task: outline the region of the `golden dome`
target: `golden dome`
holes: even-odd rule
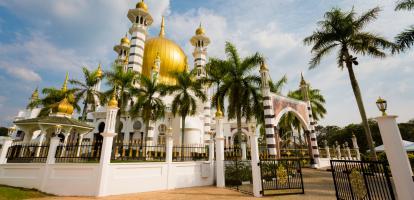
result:
[[[97,77],[100,78],[103,76],[103,72],[101,66],[101,64],[98,65],[97,73]]]
[[[200,24],[198,28],[197,27],[195,34],[198,35],[204,35],[205,33],[204,27],[203,29],[200,22]]]
[[[176,83],[173,77],[169,74],[174,71],[184,71],[186,67],[187,59],[185,55],[183,50],[177,44],[170,40],[164,37],[164,24],[162,21],[159,37],[149,38],[145,43],[143,63],[142,74],[150,78],[152,68],[154,64],[154,60],[159,56],[161,62],[159,71],[158,80],[161,83],[167,84],[171,85]]]
[[[128,37],[127,36],[126,34],[120,41],[120,44],[123,45],[129,46],[130,45],[130,41]]]
[[[143,9],[144,11],[148,11],[148,8],[144,1],[145,0],[142,0],[136,4],[136,8],[139,9]]]
[[[64,99],[59,102],[56,108],[57,113],[62,114],[68,115],[72,115],[73,111],[74,111],[74,107],[70,104],[67,98],[65,97]]]
[[[116,98],[116,91],[115,89],[110,100],[108,103],[108,106],[114,108],[118,107],[118,102]]]

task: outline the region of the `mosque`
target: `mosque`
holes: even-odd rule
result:
[[[173,71],[183,71],[188,69],[187,56],[179,45],[167,37],[164,17],[163,17],[158,35],[150,36],[148,30],[154,21],[145,3],[141,1],[136,4],[136,8],[130,9],[127,15],[132,24],[128,32],[113,49],[118,55],[114,63],[118,66],[122,66],[123,70],[131,70],[147,76],[157,73],[158,81],[162,83],[172,85],[176,82],[169,73]],[[175,144],[181,144],[181,117],[173,116],[170,110],[173,97],[168,95],[163,98],[167,110],[164,118],[150,123],[147,137],[144,136],[146,128],[141,118],[132,118],[128,113],[122,114],[121,119],[122,131],[116,136],[116,140],[126,143],[130,141],[143,141],[145,137],[150,144],[164,144],[167,127],[172,127]],[[76,121],[73,107],[65,97],[56,107],[49,117],[63,116],[75,124],[61,133],[63,141],[95,141],[103,139],[101,135],[105,128],[106,108],[99,102],[99,98],[95,98],[96,107],[88,105],[87,123]],[[215,121],[212,114],[211,103],[208,99],[205,103],[199,101],[196,114],[186,118],[184,144],[204,144],[209,140],[211,132],[215,130]],[[19,111],[14,121],[17,127],[12,136],[15,140],[42,142],[50,140],[53,132],[45,130],[43,122],[36,121],[42,108],[38,107]],[[193,55],[193,65],[197,72],[197,79],[206,76],[205,67],[207,59],[207,48],[211,42],[204,28],[200,25],[189,41],[194,48]],[[223,127],[226,147],[235,143],[237,129],[235,121],[223,119]],[[39,94],[36,88],[29,101],[35,101],[39,99]],[[246,135],[250,130],[251,124],[243,124],[242,132]],[[211,88],[205,87],[204,91],[209,100],[212,95]],[[67,76],[61,90],[67,90],[68,78]],[[104,75],[100,64],[97,69],[99,76]],[[96,91],[101,91],[101,81],[94,87]],[[133,98],[129,105],[133,105]],[[127,105],[127,111],[131,108]]]

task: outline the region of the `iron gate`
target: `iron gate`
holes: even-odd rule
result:
[[[269,195],[295,194],[303,194],[304,192],[302,172],[301,167],[301,163],[300,159],[269,159],[263,160],[261,159],[259,164],[261,171],[262,193],[264,196]]]
[[[226,160],[224,161],[225,167],[225,186],[228,188],[236,190],[240,192],[253,195],[253,187],[252,176],[251,161],[249,160],[241,160],[236,159],[232,160]]]
[[[363,200],[367,199],[372,200],[387,200],[389,199],[394,200],[395,198],[391,182],[389,176],[389,169],[387,163],[378,161],[360,161],[338,160],[331,160],[332,177],[333,176],[337,199],[344,200]]]

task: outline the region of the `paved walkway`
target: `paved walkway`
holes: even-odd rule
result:
[[[85,197],[79,198],[81,197],[55,197],[41,198],[41,200],[49,199],[80,200],[96,199],[109,200],[127,200],[131,199],[138,200],[208,200],[228,200],[239,199],[243,200],[251,199],[255,199],[254,197],[242,194],[238,192],[227,189],[223,189],[210,186],[211,187],[202,187],[188,188],[164,191],[149,192],[134,194],[112,196],[101,198]],[[272,196],[266,197],[263,199],[292,200],[296,199],[305,200],[326,200],[335,199],[335,192],[332,178],[330,172],[308,169],[303,170],[304,175],[305,193],[304,195],[294,195]]]

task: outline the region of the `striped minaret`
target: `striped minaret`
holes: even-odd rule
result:
[[[141,73],[142,71],[143,58],[144,54],[144,49],[145,43],[148,27],[152,24],[153,20],[151,16],[148,11],[147,5],[143,1],[137,3],[135,9],[130,9],[127,16],[133,24],[129,30],[131,37],[131,42],[128,60],[128,70],[132,70]]]
[[[130,41],[127,35],[127,33],[122,39],[121,37],[120,43],[113,48],[114,50],[118,55],[117,59],[115,61],[116,66],[122,66],[122,67],[126,72],[128,65],[128,57],[130,49]]]
[[[304,100],[307,104],[307,108],[309,116],[309,130],[306,131],[307,134],[309,134],[311,148],[310,149],[311,157],[313,162],[310,164],[319,164],[319,151],[318,147],[316,134],[315,129],[316,122],[314,120],[312,113],[311,103],[309,99],[308,92],[308,85],[304,79],[303,74],[301,74],[301,79],[300,86]]]
[[[260,68],[261,77],[262,85],[263,105],[264,109],[265,127],[265,131],[267,147],[269,155],[274,158],[275,158],[277,154],[276,150],[275,133],[274,126],[275,128],[274,118],[275,118],[273,105],[269,84],[269,76],[268,69],[264,61],[263,61]]]
[[[194,47],[193,55],[194,59],[194,67],[197,71],[197,79],[200,79],[207,76],[205,68],[207,55],[207,47],[210,43],[210,39],[205,35],[205,32],[200,23],[199,27],[196,29],[195,34],[191,39],[190,41],[191,43]],[[208,135],[211,130],[211,96],[209,92],[209,88],[206,84],[204,87],[204,91],[207,97],[207,101],[205,102],[204,103],[203,113],[204,117],[204,130],[205,136],[207,133]]]

